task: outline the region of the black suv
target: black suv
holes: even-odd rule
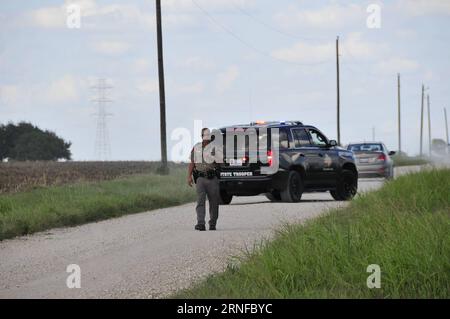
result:
[[[252,196],[264,193],[270,201],[299,202],[303,192],[322,192],[329,191],[335,200],[349,200],[357,193],[358,174],[353,153],[338,146],[336,141],[328,140],[326,136],[313,126],[305,125],[298,121],[287,121],[285,122],[255,122],[245,125],[239,125],[221,128],[220,130],[224,137],[224,151],[225,149],[227,132],[237,131],[244,134],[248,131],[255,135],[259,145],[260,141],[264,140],[268,155],[264,159],[260,158],[261,152],[259,152],[257,161],[249,160],[249,156],[256,151],[249,148],[250,134],[244,137],[245,142],[240,144],[245,146],[238,152],[237,137],[233,136],[234,144],[233,156],[225,160],[220,169],[220,191],[222,204],[229,204],[234,196]],[[278,136],[278,155],[272,152],[271,144],[272,136]],[[270,171],[271,165],[275,168]],[[274,161],[278,159],[278,164]]]

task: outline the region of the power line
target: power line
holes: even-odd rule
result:
[[[258,48],[248,42],[239,36],[230,29],[220,22],[194,0],[191,0],[194,5],[205,15],[209,18],[209,20],[219,27],[231,36],[242,44],[246,46],[259,54],[277,61],[293,65],[302,66],[311,66],[322,65],[330,62],[332,60],[326,61],[322,61],[314,63],[299,63],[286,60],[278,58],[269,53]]]
[[[237,5],[234,1],[230,1],[232,5],[232,6],[242,14],[250,18],[259,24],[275,32],[288,37],[300,40],[316,40],[317,38],[308,37],[296,35],[286,32],[280,29],[274,27],[261,19],[258,18],[253,15],[241,7]],[[328,37],[322,37],[323,39],[327,38],[328,40]]]
[[[345,43],[341,43],[340,46],[343,50],[344,52],[345,53],[340,55],[344,58],[341,62],[342,65],[346,68],[352,73],[356,75],[358,73],[362,73],[367,76],[373,78],[377,78],[377,79],[384,76],[389,78],[392,74],[385,74],[387,75],[379,74],[374,74],[373,72],[369,72],[358,68],[358,72],[349,65],[359,65],[370,66],[373,64],[369,62],[358,62],[356,61],[357,59],[350,51],[346,46]],[[349,57],[348,61],[345,57]],[[349,60],[353,60],[350,63]]]
[[[306,40],[310,41],[313,40],[317,40],[318,37],[308,37],[297,35],[295,35],[274,27],[263,20],[258,18],[246,10],[239,6],[233,1],[230,1],[233,7],[237,10],[242,14],[250,18],[259,24],[275,32],[285,36],[299,40]],[[348,55],[351,58],[355,61],[358,59],[349,51],[344,43],[341,43],[340,45]],[[356,64],[363,64],[368,65],[371,63],[353,62]],[[328,39],[330,38],[322,36],[321,39]],[[375,77],[377,75],[367,74]],[[352,71],[354,70],[349,70]]]

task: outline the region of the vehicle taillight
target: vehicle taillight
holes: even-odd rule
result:
[[[273,154],[271,150],[270,149],[267,153],[268,165],[271,166],[272,166],[273,160],[272,156]]]
[[[377,159],[379,161],[386,161],[386,155],[384,154],[380,154]]]

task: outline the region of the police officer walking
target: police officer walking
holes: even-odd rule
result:
[[[217,155],[218,149],[211,142],[211,131],[207,128],[203,128],[201,132],[202,138],[202,142],[196,144],[191,152],[191,161],[189,165],[187,182],[189,186],[193,186],[194,181],[196,185],[197,199],[196,211],[197,215],[197,224],[195,225],[195,229],[201,231],[206,231],[205,218],[206,212],[205,205],[206,197],[208,198],[210,219],[209,222],[209,230],[215,230],[219,212],[219,202],[220,198],[219,181],[217,175]]]

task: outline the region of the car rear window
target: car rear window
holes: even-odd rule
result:
[[[365,152],[363,151],[370,152],[378,152],[383,151],[383,148],[381,144],[377,143],[362,143],[360,144],[350,144],[347,149],[353,151],[360,151]]]

